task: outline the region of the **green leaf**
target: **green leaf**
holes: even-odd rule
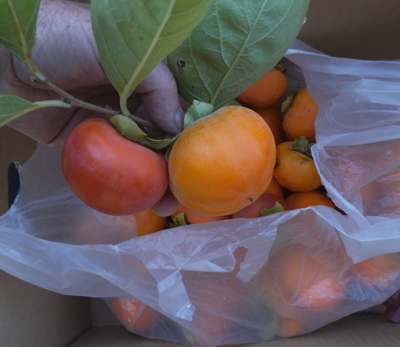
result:
[[[25,114],[38,109],[48,107],[58,107],[67,108],[71,107],[71,105],[60,100],[54,100],[35,102],[31,102],[15,95],[7,94],[0,94],[0,127],[6,124],[12,120],[17,118]]]
[[[31,52],[34,46],[35,42],[36,25],[40,3],[40,0],[0,0],[0,43],[8,49],[15,55],[27,64],[35,75],[42,81],[46,79],[44,75],[40,73],[36,66],[31,59]]]
[[[184,117],[184,127],[186,127],[197,120],[211,114],[212,113],[214,109],[213,105],[207,103],[201,102],[197,100],[193,100],[192,104],[187,111]]]
[[[296,38],[304,21],[310,0],[215,0],[212,7],[201,23],[181,45],[172,53],[168,57],[168,64],[177,81],[180,95],[187,101],[200,100],[214,105],[216,109],[228,101],[236,97],[259,79],[279,62]]]
[[[175,141],[175,138],[167,139],[153,139],[148,136],[137,124],[134,120],[129,117],[124,115],[119,114],[110,117],[109,119],[111,123],[117,130],[123,136],[130,140],[138,143],[149,148],[156,150],[160,150],[169,146]]]
[[[282,102],[281,107],[281,112],[283,116],[285,115],[292,105],[296,96],[298,93],[301,87],[297,86],[290,95],[288,95],[286,99]]]
[[[184,41],[194,28],[198,25],[210,8],[213,0],[139,0],[135,1],[119,0],[96,0],[91,3],[92,19],[94,34],[99,51],[101,61],[106,74],[113,85],[120,95],[120,106],[123,114],[128,115],[127,100],[136,87],[164,58]]]
[[[189,224],[186,221],[185,214],[184,212],[180,212],[182,213],[179,213],[173,218],[172,223],[168,226],[173,227],[185,226]]]
[[[222,103],[221,107],[224,106],[242,106],[241,103],[239,103],[236,99],[233,99],[229,100],[223,104]]]
[[[161,150],[170,146],[175,142],[176,138],[176,137],[169,139],[154,139],[149,137],[145,137],[138,142],[144,146],[145,146],[154,150]]]
[[[282,205],[278,202],[276,202],[275,206],[271,208],[267,209],[267,208],[262,209],[261,214],[261,216],[266,216],[285,211]]]
[[[143,138],[147,136],[147,134],[141,130],[139,126],[132,119],[127,116],[126,116],[119,114],[117,115],[111,116],[109,119],[111,123],[118,131],[123,136],[127,138],[136,142],[140,141]]]
[[[315,143],[311,142],[308,141],[306,137],[302,136],[300,136],[300,137],[296,139],[290,144],[289,149],[296,151],[302,154],[311,158],[313,158],[312,155],[311,149],[314,144],[315,146]]]

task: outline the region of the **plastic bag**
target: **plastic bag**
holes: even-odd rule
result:
[[[195,346],[211,346],[257,342],[307,333],[347,315],[383,302],[400,288],[400,198],[400,67],[400,62],[365,61],[328,57],[296,40],[282,62],[288,68],[289,88],[305,85],[320,108],[316,124],[318,142],[313,148],[313,154],[324,185],[335,203],[346,215],[323,206],[290,211],[255,219],[236,219],[169,229],[136,239],[134,218],[106,216],[90,209],[77,199],[68,188],[61,173],[59,150],[39,146],[33,156],[21,169],[22,188],[13,206],[0,219],[0,268],[17,277],[44,288],[63,294],[104,298],[128,329],[144,336]],[[116,306],[114,297],[129,299]]]

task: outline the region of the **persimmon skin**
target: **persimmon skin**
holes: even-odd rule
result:
[[[295,307],[316,310],[329,310],[335,308],[341,301],[346,289],[345,281],[341,279],[340,269],[331,269],[326,266],[309,255],[304,245],[300,244],[294,244],[289,246],[285,249],[272,260],[271,264],[275,269],[277,276],[276,280],[277,284],[274,290],[274,297],[278,306],[285,304]]]
[[[200,119],[185,128],[172,147],[168,161],[170,189],[179,202],[192,211],[204,215],[228,215],[234,213],[258,198],[266,189],[271,179],[276,156],[276,149],[273,135],[268,125],[256,112],[241,106],[227,106],[219,109],[210,115]]]
[[[312,206],[316,206],[321,205],[329,207],[336,210],[336,207],[332,200],[324,192],[318,191],[302,192],[296,192],[289,195],[286,199],[287,204],[289,205],[290,209],[295,209],[304,208]]]
[[[147,331],[151,328],[154,323],[153,320],[152,311],[151,307],[145,305],[140,301],[132,299],[122,298],[112,298],[110,302],[110,307],[116,318],[120,321],[123,326],[129,330],[136,332],[143,332]]]
[[[284,196],[282,187],[278,182],[274,176],[271,179],[270,184],[269,184],[264,192],[265,193],[274,194],[279,196],[282,197]]]
[[[321,186],[322,184],[320,176],[317,170],[313,159],[304,154],[298,152],[290,148],[292,141],[287,141],[277,145],[276,160],[276,164],[274,170],[274,177],[282,187],[286,188],[293,192],[303,192],[315,190]]]
[[[278,104],[271,105],[273,106],[262,108],[251,108],[256,112],[265,120],[270,127],[273,133],[276,145],[277,145],[287,140],[282,126],[283,118],[280,107]]]
[[[142,236],[154,233],[158,231],[163,230],[167,223],[167,217],[160,216],[155,213],[151,208],[147,208],[146,210],[136,213],[134,216],[136,224],[136,228],[137,236]]]
[[[230,219],[230,215],[217,216],[215,215],[205,215],[193,212],[184,206],[180,203],[179,202],[177,210],[170,217],[175,218],[178,214],[183,213],[184,213],[186,223],[191,224],[199,224],[208,222],[219,221],[223,220]]]
[[[283,198],[277,195],[267,193],[263,193],[256,201],[240,210],[232,215],[232,218],[254,218],[261,217],[262,209],[270,209],[274,207],[278,202],[282,207],[284,211],[289,210],[289,206]]]
[[[315,142],[316,138],[315,121],[317,117],[319,108],[308,92],[308,88],[302,88],[295,96],[292,104],[284,116],[282,123],[282,127],[287,139],[292,141],[303,135],[310,142]]]
[[[389,253],[370,258],[355,264],[353,267],[355,273],[359,276],[355,277],[363,283],[367,283],[374,286],[379,287],[384,287],[389,285],[398,274],[400,271],[400,255],[397,253]]]
[[[277,69],[273,68],[245,91],[237,97],[237,100],[246,106],[253,107],[257,107],[262,108],[271,106],[278,102],[285,92],[287,87],[287,79],[285,74]]]
[[[302,322],[284,317],[279,317],[278,330],[278,335],[281,337],[293,337],[299,335],[305,330],[305,326]]]
[[[62,169],[64,176],[72,191],[86,204],[96,210],[106,214],[115,215],[127,215],[134,214],[152,206],[162,197],[168,186],[168,177],[167,164],[164,156],[125,138],[105,119],[92,118],[84,121],[77,125],[69,135],[62,149]]]

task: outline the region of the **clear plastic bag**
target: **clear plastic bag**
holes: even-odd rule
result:
[[[400,288],[400,148],[400,62],[365,61],[328,57],[296,40],[282,61],[288,69],[289,89],[305,84],[319,107],[317,122],[317,142],[312,151],[324,185],[333,201],[345,214],[323,206],[290,211],[255,219],[239,219],[180,227],[137,238],[134,218],[106,216],[90,209],[77,199],[66,185],[61,172],[59,150],[39,146],[33,156],[21,169],[22,188],[14,204],[0,219],[0,269],[40,287],[64,294],[92,297],[103,297],[128,329],[144,336],[195,346],[211,346],[256,342],[307,333],[347,315],[383,302]],[[116,306],[114,297],[132,300]]]

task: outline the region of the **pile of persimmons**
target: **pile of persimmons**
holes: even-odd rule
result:
[[[117,215],[134,214],[136,222],[136,235],[139,237],[177,226],[217,221],[235,218],[253,218],[316,205],[324,205],[341,212],[327,195],[311,154],[311,149],[316,140],[314,123],[318,112],[318,106],[304,87],[289,92],[290,96],[285,100],[282,95],[287,94],[287,78],[284,70],[278,65],[237,98],[237,104],[220,108],[210,115],[193,122],[181,132],[166,155],[125,139],[105,120],[89,120],[78,125],[67,140],[63,150],[62,162],[64,175],[75,194],[90,206],[102,212]],[[344,299],[347,288],[340,269],[329,268],[312,257],[303,244],[293,244],[270,256],[265,268],[270,277],[268,282],[257,284],[259,291],[257,295],[274,304],[277,315],[277,335],[282,337],[302,334],[306,328],[303,322],[288,318],[280,312],[289,301],[299,308],[318,311],[334,309]],[[138,333],[148,331],[163,318],[161,313],[134,299],[114,298],[109,302],[113,312],[128,329]],[[365,260],[352,266],[348,273],[362,283],[372,285],[386,285],[391,277],[387,274],[399,268],[399,258],[390,254]],[[218,285],[204,281],[195,286],[196,297],[205,296],[211,310],[198,309],[205,330],[212,334],[225,334],[228,323],[223,317],[210,313],[212,308],[218,307]],[[169,188],[179,203],[177,210],[170,216],[159,216],[150,207],[165,194]],[[230,286],[240,282],[236,275],[245,254],[238,249],[236,269],[230,274]],[[229,295],[222,285],[223,297]]]
[[[283,96],[287,91],[287,79],[284,69],[278,65],[237,98],[239,105],[221,107],[211,115],[194,122],[184,130],[173,145],[168,158],[169,187],[179,202],[178,209],[169,217],[158,216],[149,208],[135,214],[136,218],[138,235],[143,235],[158,231],[167,227],[216,221],[233,218],[254,218],[288,210],[316,205],[324,205],[336,209],[336,207],[325,191],[311,154],[311,148],[316,139],[314,123],[318,112],[318,107],[305,87],[294,91],[283,101]]]

